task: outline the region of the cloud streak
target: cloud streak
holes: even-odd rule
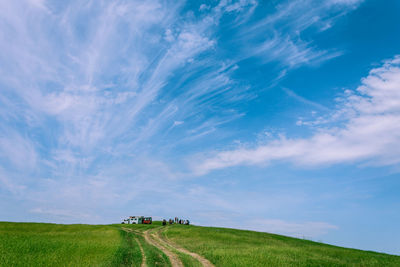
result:
[[[279,62],[282,69],[292,69],[307,65],[315,66],[334,58],[343,55],[344,51],[332,49],[322,49],[317,47],[307,36],[306,31],[322,32],[332,27],[337,19],[347,14],[359,6],[362,0],[346,1],[324,1],[302,0],[300,1],[284,1],[276,6],[274,12],[251,24],[246,24],[238,38],[244,43],[236,45],[246,44],[242,49],[242,53],[245,57],[255,57],[263,59],[263,63]]]
[[[394,165],[400,162],[399,144],[400,138],[400,57],[396,55],[394,59],[386,61],[383,66],[371,70],[368,76],[362,79],[362,83],[355,92],[347,90],[332,118],[345,118],[345,122],[329,127],[319,126],[316,133],[307,138],[289,138],[282,136],[265,144],[258,145],[253,148],[239,148],[235,150],[219,152],[198,164],[194,164],[194,171],[199,174],[204,174],[213,170],[240,165],[261,165],[277,161],[288,161],[298,165],[313,166],[342,163],[364,162],[374,165]]]

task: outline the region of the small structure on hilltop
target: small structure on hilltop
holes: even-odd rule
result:
[[[123,224],[152,224],[152,217],[136,216],[129,216],[128,218],[123,220],[122,223]]]

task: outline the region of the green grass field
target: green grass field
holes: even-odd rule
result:
[[[207,259],[216,266],[400,266],[400,256],[396,256],[373,252],[342,248],[305,240],[258,232],[219,228],[177,225],[162,228],[159,222],[149,225],[66,225],[35,223],[20,223],[0,222],[0,266],[141,266],[143,259],[147,266],[171,266],[170,259],[158,248],[145,241],[144,233],[159,233],[161,242],[165,241],[172,242]],[[170,251],[174,252],[184,266],[202,266],[198,260],[167,245]]]
[[[301,239],[292,238],[278,235],[257,232],[222,228],[189,226],[176,225],[178,226],[168,228],[164,233],[165,236],[188,250],[195,252],[204,256],[217,266],[400,266],[400,257],[380,253],[343,248]]]
[[[12,223],[2,222],[0,225],[0,266],[105,266],[118,265],[122,263],[122,256],[127,253],[127,249],[123,246],[124,242],[123,237],[117,228],[108,226],[76,225],[64,225],[33,223]]]

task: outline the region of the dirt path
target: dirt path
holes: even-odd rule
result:
[[[203,257],[198,254],[189,251],[179,246],[166,238],[162,237],[161,232],[168,228],[164,227],[157,227],[159,228],[154,228],[143,232],[132,229],[126,228],[122,228],[123,230],[137,234],[143,235],[144,238],[147,243],[160,249],[169,259],[171,263],[172,267],[182,267],[184,266],[176,253],[172,252],[175,250],[192,257],[196,259],[205,267],[215,267],[210,261]],[[139,245],[142,255],[142,263],[141,267],[146,266],[146,260],[144,252],[142,247],[138,239],[134,238]]]
[[[183,265],[177,255],[168,249],[167,249],[165,245],[162,245],[162,241],[157,234],[153,232],[158,229],[157,228],[155,229],[151,229],[144,232],[144,237],[146,241],[147,242],[152,245],[158,248],[165,253],[170,260],[172,267],[183,267]]]
[[[140,249],[142,257],[142,260],[141,267],[145,267],[147,266],[146,263],[146,257],[143,249],[142,246],[139,241],[136,237],[133,237],[136,242],[138,245]],[[121,228],[125,231],[129,232],[133,232],[137,233],[136,231],[126,228]]]
[[[157,237],[159,241],[173,248],[182,253],[189,255],[194,258],[198,260],[204,267],[214,267],[214,266],[210,261],[203,257],[198,254],[189,251],[179,246],[166,238],[163,238],[160,234],[162,231],[166,229],[167,228],[162,228],[156,232]]]
[[[147,266],[146,263],[146,257],[143,249],[142,246],[137,238],[135,238],[135,240],[138,244],[141,252],[142,258],[142,262],[141,267],[145,267]]]

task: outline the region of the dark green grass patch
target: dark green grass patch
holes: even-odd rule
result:
[[[118,230],[120,231],[121,239],[121,244],[116,253],[114,256],[111,266],[141,266],[142,261],[142,257],[140,249],[138,244],[133,234],[122,230]]]
[[[167,228],[165,234],[169,239],[187,249],[204,256],[217,266],[400,266],[400,257],[386,254],[343,248],[310,241],[271,234],[249,231],[219,228],[175,225]]]

